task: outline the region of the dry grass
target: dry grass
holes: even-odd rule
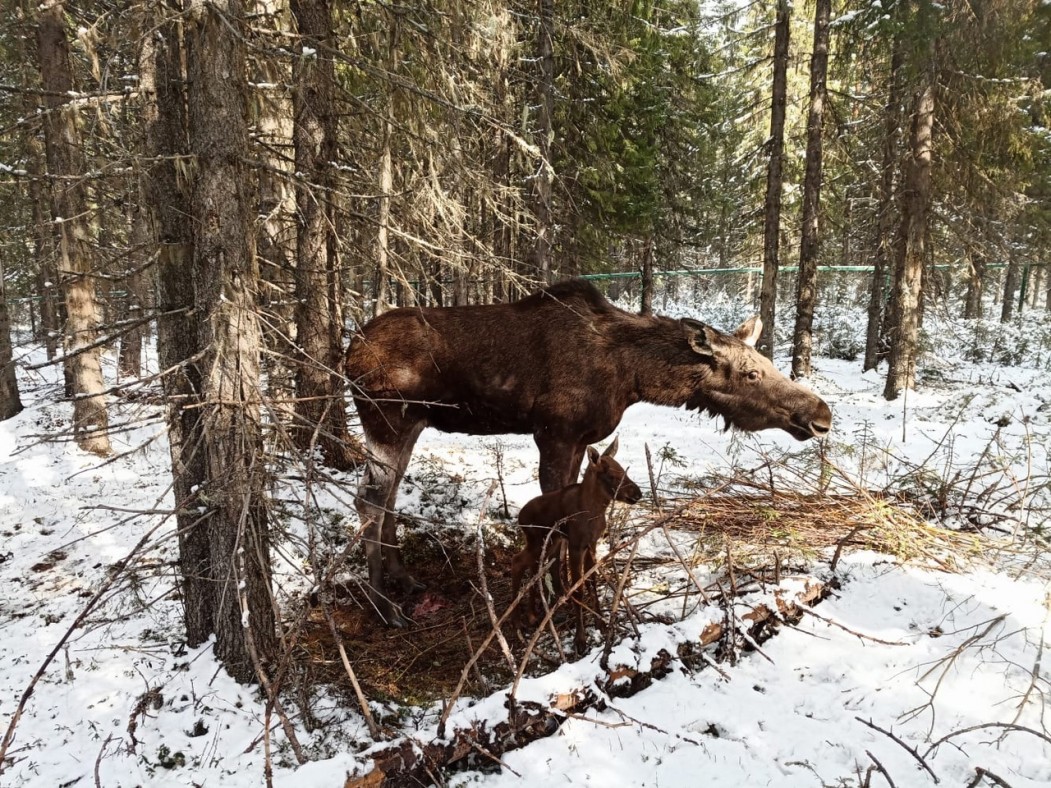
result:
[[[661,513],[622,509],[615,513],[612,542],[620,547],[601,575],[609,590],[629,558],[631,540],[664,527],[679,537],[680,553],[691,569],[707,566],[719,573],[775,581],[782,571],[808,571],[818,564],[828,565],[839,553],[863,549],[953,572],[1005,546],[1003,541],[931,525],[897,499],[864,492],[842,495],[760,490],[721,489],[718,494],[676,500]],[[465,665],[492,629],[479,589],[475,545],[469,529],[442,529],[440,537],[408,528],[402,542],[418,577],[429,585],[424,594],[398,600],[416,624],[408,629],[392,630],[377,624],[373,614],[359,603],[363,595],[351,589],[337,595],[332,610],[337,627],[367,697],[412,705],[444,698],[452,692]],[[311,613],[301,640],[301,662],[312,680],[338,688],[348,684],[330,629],[320,609]],[[665,599],[692,592],[678,558],[665,551],[650,556],[641,551],[633,560],[628,573],[656,572],[669,578]],[[511,681],[507,665],[495,641],[482,655],[465,690],[469,694],[485,694]],[[490,546],[486,553],[486,579],[498,614],[511,603],[508,569],[515,547]],[[538,651],[532,669],[544,671],[557,664],[557,649],[549,643]],[[522,651],[522,635],[509,623],[504,634],[516,652]],[[637,597],[636,615],[646,615],[647,604]],[[607,607],[613,592],[606,590],[603,607]],[[719,583],[707,590],[721,591]]]
[[[980,557],[994,542],[978,534],[953,531],[927,522],[896,500],[875,494],[851,494],[839,495],[778,491],[774,493],[746,494],[726,492],[679,502],[668,524],[673,530],[694,532],[698,535],[692,560],[701,563],[717,564],[725,558],[727,541],[732,543],[735,559],[749,565],[775,562],[811,563],[838,549],[866,549],[887,554],[903,561],[925,561],[948,571],[958,570],[962,559]]]

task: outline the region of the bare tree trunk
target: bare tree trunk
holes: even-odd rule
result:
[[[988,250],[987,244],[990,240],[989,221],[987,217],[982,217],[978,219],[980,231],[977,240],[977,247],[970,250],[968,257],[969,266],[967,286],[965,297],[964,314],[964,319],[973,319],[983,317],[983,300],[985,280],[987,272]]]
[[[118,374],[123,379],[136,379],[141,374],[142,358],[142,343],[145,336],[145,324],[134,322],[141,320],[145,298],[144,276],[142,268],[148,260],[153,245],[147,215],[146,202],[141,174],[136,177],[137,199],[129,210],[129,262],[132,269],[124,276],[125,296],[125,307],[122,312],[124,318],[134,323],[121,334],[118,362]],[[143,80],[141,74],[144,67],[148,71],[152,69],[153,65],[140,63],[140,90]],[[152,87],[155,75],[149,73],[148,78]]]
[[[167,20],[160,23],[158,36],[143,36],[140,60],[140,87],[145,98],[144,113],[146,149],[150,162],[144,176],[144,192],[153,222],[152,235],[158,246],[158,353],[165,396],[179,547],[179,564],[187,641],[192,648],[206,642],[214,628],[214,599],[212,595],[208,527],[200,514],[198,495],[206,481],[201,415],[201,376],[198,362],[199,344],[195,326],[192,228],[186,217],[192,215],[187,183],[178,173],[186,169],[188,156],[181,33],[178,22]],[[174,17],[181,8],[181,0],[167,0],[161,11]]]
[[[91,346],[98,338],[98,309],[92,277],[93,259],[88,220],[89,202],[83,177],[86,168],[77,121],[77,109],[69,102],[73,87],[69,48],[65,30],[63,4],[58,0],[47,0],[39,6],[37,35],[39,63],[47,112],[44,117],[46,155],[52,194],[52,215],[59,228],[58,268],[67,311],[64,349],[72,382],[74,435],[77,444],[84,450],[104,456],[111,452],[108,430],[108,418],[100,348]]]
[[[779,246],[785,117],[787,94],[787,67],[790,32],[790,18],[791,8],[787,0],[778,0],[775,28],[771,123],[765,204],[763,276],[760,299],[760,314],[763,326],[757,349],[769,358],[773,357],[775,338],[777,279],[779,264]]]
[[[884,111],[884,130],[881,172],[878,198],[876,236],[874,242],[873,268],[867,319],[866,344],[863,371],[875,369],[886,353],[881,344],[884,333],[886,297],[884,281],[888,274],[888,262],[893,245],[891,241],[894,221],[894,180],[898,151],[898,139],[902,97],[902,84],[900,74],[903,62],[903,53],[900,35],[896,33],[892,45],[887,104]]]
[[[815,0],[813,48],[810,73],[810,101],[807,129],[807,140],[800,259],[797,280],[797,310],[793,341],[792,375],[797,378],[809,377],[812,373],[812,324],[817,295],[817,261],[819,242],[820,195],[822,186],[822,131],[828,59],[829,23],[831,0]]]
[[[244,26],[241,0],[213,0],[211,4],[196,6],[186,25],[190,150],[197,162],[191,204],[194,233],[194,273],[199,344],[202,352],[203,436],[207,473],[204,495],[209,507],[207,527],[209,539],[217,657],[236,680],[246,683],[255,677],[254,655],[266,664],[276,649],[275,616],[271,597],[269,548],[260,406],[260,369],[261,333],[256,310],[259,276],[255,258],[246,166],[248,136],[244,45],[238,29]]]
[[[889,366],[884,397],[893,401],[905,388],[914,388],[923,270],[926,254],[926,227],[930,196],[932,143],[934,116],[934,97],[933,76],[928,66],[923,77],[923,82],[915,94],[910,136],[910,151],[905,164],[903,209],[898,237],[897,257],[892,295],[893,327],[889,358]]]
[[[41,327],[48,360],[54,360],[58,351],[58,341],[61,336],[61,327],[64,321],[64,308],[57,297],[58,272],[55,265],[56,248],[54,226],[50,219],[47,191],[45,187],[45,148],[37,136],[31,136],[27,141],[29,188],[34,228],[34,257],[37,263],[38,292],[41,300]],[[71,381],[67,396],[72,396]]]
[[[298,27],[300,46],[293,67],[293,100],[295,167],[298,177],[296,195],[298,222],[296,280],[296,329],[298,352],[296,371],[296,442],[304,451],[317,443],[328,466],[346,470],[355,465],[356,455],[351,449],[346,423],[342,372],[343,291],[336,258],[335,209],[331,199],[336,186],[332,165],[337,159],[337,124],[334,63],[328,53],[333,44],[331,7],[328,0],[292,0],[291,8]]]
[[[983,305],[982,300],[984,292],[984,282],[986,271],[986,261],[984,255],[984,250],[976,250],[969,257],[969,267],[967,287],[965,299],[964,319],[973,319],[983,317]]]
[[[1014,315],[1016,303],[1016,296],[1021,279],[1021,268],[1017,255],[1009,248],[1007,265],[1004,277],[1000,321],[1005,323],[1010,321]]]
[[[263,357],[263,368],[271,414],[287,425],[293,421],[295,410],[296,336],[295,267],[293,263],[296,242],[295,203],[292,186],[293,163],[288,154],[293,145],[293,110],[288,93],[289,75],[287,58],[252,58],[253,140],[258,141],[251,152],[265,164],[255,172],[258,186],[258,218],[255,223],[260,276],[261,327],[266,352]],[[247,6],[256,27],[261,27],[281,38],[290,34],[285,0],[248,0]]]
[[[17,384],[15,365],[13,359],[9,317],[4,279],[3,258],[0,254],[0,421],[8,419],[18,414],[23,408]]]
[[[641,270],[641,301],[640,314],[645,316],[653,314],[653,266],[654,240],[650,238],[645,241],[642,249]]]
[[[554,103],[554,55],[553,50],[554,28],[554,0],[538,0],[538,20],[537,59],[538,73],[536,89],[536,102],[538,106],[536,141],[540,159],[533,187],[533,206],[536,225],[532,257],[535,275],[543,282],[549,282],[552,276],[551,263],[552,227],[551,210],[553,173],[552,150]]]
[[[386,116],[383,123],[378,178],[379,201],[378,208],[378,227],[376,245],[376,274],[375,301],[373,311],[374,316],[381,314],[390,308],[389,279],[390,275],[390,243],[389,232],[391,197],[393,183],[392,134],[393,136],[395,90],[392,84],[387,99]],[[397,72],[398,23],[396,15],[389,30],[389,70],[392,75]]]

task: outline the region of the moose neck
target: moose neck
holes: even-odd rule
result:
[[[616,327],[614,345],[617,349],[620,371],[626,380],[633,381],[632,402],[646,402],[663,406],[711,409],[712,403],[704,394],[704,383],[709,369],[686,344],[680,323],[676,320],[659,316],[647,317],[630,315]]]
[[[612,500],[612,498],[603,487],[596,473],[589,466],[581,482],[581,498],[590,511],[603,512]]]

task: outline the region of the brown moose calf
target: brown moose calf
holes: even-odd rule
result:
[[[527,569],[537,573],[544,553],[553,557],[552,571],[553,587],[560,598],[563,594],[559,557],[563,539],[568,545],[570,581],[576,603],[576,627],[575,646],[577,653],[583,653],[586,643],[584,624],[585,593],[579,582],[594,567],[597,542],[606,529],[606,510],[613,499],[631,504],[641,500],[642,492],[614,459],[618,444],[616,438],[601,455],[594,447],[587,447],[589,464],[581,481],[531,499],[521,510],[518,521],[524,533],[527,546],[512,559],[512,597],[517,599],[523,575]],[[543,581],[539,579],[532,586],[525,618],[531,624],[535,624],[539,587]],[[597,596],[592,577],[588,583],[592,603],[597,610]]]

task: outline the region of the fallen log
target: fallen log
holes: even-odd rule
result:
[[[490,726],[487,721],[477,721],[469,727],[455,730],[448,739],[423,742],[410,738],[402,739],[371,754],[372,768],[365,774],[347,778],[344,788],[409,788],[443,783],[439,773],[501,763],[498,756],[555,733],[567,718],[593,710],[602,712],[608,698],[631,697],[670,673],[678,663],[682,668],[700,669],[711,662],[696,659],[705,649],[730,638],[744,652],[773,636],[781,622],[793,623],[803,616],[803,608],[817,604],[829,595],[831,588],[813,578],[807,578],[791,590],[777,587],[752,604],[727,599],[735,611],[721,622],[706,625],[695,641],[680,643],[677,656],[661,648],[646,670],[618,664],[596,679],[595,688],[582,688],[553,696],[546,705],[507,698],[508,719]]]

